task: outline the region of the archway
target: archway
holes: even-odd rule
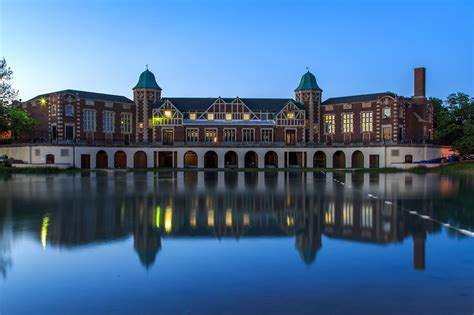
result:
[[[134,168],[139,169],[147,168],[147,156],[145,152],[143,151],[137,151],[134,155]]]
[[[204,168],[217,168],[218,166],[218,158],[217,154],[213,151],[209,151],[205,153],[204,158]]]
[[[313,162],[313,167],[316,168],[326,168],[326,155],[325,153],[321,151],[317,151],[314,155]]]
[[[53,154],[47,154],[46,157],[46,164],[54,164],[55,162],[55,158]]]
[[[96,168],[108,168],[108,158],[107,153],[103,150],[101,150],[97,152],[96,157]]]
[[[118,151],[115,153],[114,160],[114,168],[119,169],[125,169],[127,166],[127,157],[125,152],[123,151]]]
[[[198,165],[198,158],[197,154],[193,151],[187,151],[184,155],[184,167],[187,168],[196,168]]]
[[[257,154],[253,151],[250,151],[246,153],[244,158],[245,164],[245,168],[257,168],[258,166],[258,158]]]
[[[364,156],[362,152],[358,150],[352,154],[352,168],[364,168]]]
[[[264,159],[265,163],[265,167],[273,168],[277,168],[278,166],[278,156],[275,151],[270,151],[266,153]]]
[[[238,166],[238,158],[236,152],[232,151],[229,151],[225,154],[224,159],[225,168],[237,168]]]
[[[336,151],[333,156],[333,168],[344,168],[346,167],[345,162],[345,155],[343,151]]]
[[[413,163],[413,155],[405,155],[405,163]]]

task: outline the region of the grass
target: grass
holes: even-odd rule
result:
[[[403,172],[420,174],[437,173],[447,175],[465,175],[474,176],[474,161],[465,161],[458,163],[452,163],[433,168],[428,168],[421,165],[418,167],[410,169],[387,168],[367,169],[359,169],[355,170],[351,169],[318,169],[304,168],[266,169],[244,168],[246,169],[228,169],[220,170],[218,171],[235,172],[253,172],[260,171],[268,172],[291,171],[300,171],[300,172],[320,170],[329,172],[334,171],[366,173],[403,173]],[[71,173],[105,172],[107,170],[95,170],[72,168],[62,169],[51,167],[14,168],[10,167],[0,166],[0,174],[48,174]],[[155,168],[151,169],[146,169],[128,170],[133,172],[142,173],[149,171],[174,171],[178,170],[195,171],[202,171],[202,169],[194,169]]]

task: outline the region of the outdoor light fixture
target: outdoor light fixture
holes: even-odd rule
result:
[[[48,102],[46,98],[42,97],[41,99],[40,97],[40,105],[43,106],[47,105]]]

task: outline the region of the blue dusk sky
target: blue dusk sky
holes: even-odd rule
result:
[[[38,94],[65,89],[75,89],[131,96],[133,87],[147,63],[162,88],[164,96],[292,97],[306,66],[314,73],[323,92],[323,99],[339,96],[390,91],[407,96],[413,95],[413,67],[423,66],[427,68],[427,95],[444,98],[450,93],[460,91],[474,95],[473,34],[473,1],[386,0],[382,1],[260,1],[256,0],[228,1],[183,1],[122,1],[100,0],[92,1],[64,0],[47,1],[33,0],[0,0],[0,57],[4,56],[14,72],[13,86],[20,91],[20,96],[24,101]]]

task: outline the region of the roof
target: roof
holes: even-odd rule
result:
[[[80,97],[78,98],[106,101],[125,103],[134,103],[132,100],[124,96],[100,93],[84,91],[69,89],[63,90],[39,95],[29,100],[32,101],[44,97],[48,97],[52,94],[59,93],[60,95],[71,94],[76,94]]]
[[[188,119],[184,119],[183,123],[187,125],[203,125],[207,126],[216,125],[250,125],[274,125],[274,121],[272,120],[253,120],[255,119],[249,120],[212,120],[210,121],[206,119],[198,119],[194,120]]]
[[[284,98],[238,98],[254,112],[264,111],[262,112],[279,112],[285,105],[291,101],[300,109],[304,109],[304,105],[292,99]],[[166,97],[155,103],[155,107],[161,106],[164,102],[168,100],[182,112],[191,111],[205,111],[219,98],[215,98],[207,97],[209,98]],[[237,98],[220,98],[229,104]]]
[[[306,90],[318,90],[322,91],[320,87],[318,85],[315,77],[311,72],[307,71],[302,77],[299,85],[296,89],[295,91]]]
[[[161,89],[157,83],[155,77],[153,73],[147,69],[145,71],[140,74],[139,80],[135,87],[132,89],[156,89],[161,90]]]
[[[390,92],[385,92],[383,93],[377,93],[369,94],[357,95],[340,97],[330,98],[322,102],[322,105],[340,104],[344,103],[365,102],[369,101],[376,100],[384,96],[395,96],[395,94]]]

